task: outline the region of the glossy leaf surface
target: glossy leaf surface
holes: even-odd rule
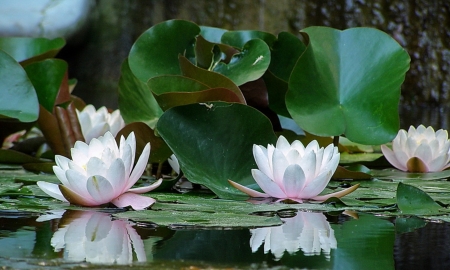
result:
[[[341,31],[326,27],[311,27],[303,30],[303,34],[309,41],[305,52],[299,59],[291,75],[289,82],[289,89],[286,96],[286,105],[293,118],[305,131],[322,136],[336,136],[344,134],[350,140],[358,143],[375,145],[385,143],[393,139],[397,133],[399,126],[398,105],[400,97],[400,87],[409,68],[410,59],[408,54],[395,40],[385,33],[371,28],[354,28]]]
[[[45,38],[16,37],[15,37],[4,37],[0,39],[0,48],[6,52],[14,58],[18,62],[30,63],[32,62],[54,57],[65,44],[65,40],[62,38],[49,39]]]

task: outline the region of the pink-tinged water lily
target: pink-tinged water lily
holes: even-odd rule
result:
[[[93,138],[97,138],[104,135],[108,130],[115,136],[126,125],[120,113],[120,110],[116,110],[110,114],[106,108],[107,107],[101,107],[97,111],[93,105],[87,105],[81,112],[77,110],[77,113],[79,120],[82,132],[86,142],[89,143]]]
[[[296,216],[291,218],[281,218],[283,225],[274,227],[259,228],[250,230],[251,233],[250,244],[252,252],[256,252],[264,242],[264,252],[266,255],[269,251],[274,255],[275,260],[279,260],[286,251],[291,254],[296,253],[300,248],[304,253],[304,255],[308,256],[324,254],[328,260],[330,257],[330,251],[337,248],[337,242],[332,228],[323,213],[298,212]]]
[[[89,144],[79,141],[77,141],[71,150],[72,160],[65,157],[57,155],[55,159],[57,166],[52,167],[55,173],[63,185],[58,185],[46,182],[40,181],[37,184],[44,192],[53,197],[60,200],[83,206],[97,206],[111,202],[118,207],[123,207],[130,206],[136,210],[143,209],[153,204],[155,200],[149,197],[138,195],[140,193],[144,193],[153,190],[161,184],[162,179],[149,186],[137,188],[131,188],[144,172],[147,164],[150,152],[150,143],[146,145],[133,170],[135,156],[136,142],[135,136],[132,131],[126,140],[122,135],[120,141],[120,146],[118,146],[112,134],[108,131],[105,135],[98,138],[94,138]]]
[[[291,144],[282,136],[280,136],[275,147],[269,143],[268,148],[258,145],[253,145],[253,154],[259,169],[252,169],[252,176],[265,194],[248,188],[230,180],[229,181],[231,185],[252,197],[270,197],[277,198],[281,200],[293,200],[301,203],[306,199],[323,201],[331,197],[341,197],[355,190],[360,185],[355,185],[347,189],[327,195],[318,196],[326,187],[335,171],[338,165],[340,156],[338,149],[331,144],[325,148],[321,148],[315,139],[305,147],[300,141],[296,140]]]
[[[380,147],[386,159],[396,168],[403,171],[416,172],[438,172],[450,167],[450,142],[448,138],[448,131],[440,129],[436,133],[433,128],[421,125],[416,128],[411,125],[407,133],[404,129],[401,129],[392,143],[392,150],[384,144]]]
[[[169,164],[175,172],[176,174],[180,174],[180,167],[177,157],[173,154],[169,157],[168,162]]]
[[[63,214],[59,223],[59,228],[53,235],[50,242],[56,252],[62,252],[64,260],[72,262],[85,262],[100,264],[117,264],[121,265],[130,264],[135,260],[139,262],[144,262],[147,260],[143,241],[130,222],[122,220],[112,220],[111,216],[105,213],[90,211],[68,211]]]

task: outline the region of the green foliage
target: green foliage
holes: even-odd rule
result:
[[[342,31],[325,27],[310,27],[301,31],[308,41],[306,51],[302,54],[293,70],[289,80],[289,89],[286,96],[286,105],[293,118],[304,130],[319,136],[336,136],[344,134],[349,140],[363,144],[380,144],[388,142],[394,138],[399,128],[398,105],[400,96],[400,87],[409,68],[410,59],[408,54],[397,42],[384,32],[370,28],[353,28]]]

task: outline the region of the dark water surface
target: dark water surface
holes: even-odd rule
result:
[[[100,269],[124,269],[129,267],[150,269],[450,269],[450,223],[429,223],[417,218],[403,218],[391,219],[365,214],[352,215],[299,212],[293,217],[282,218],[285,223],[278,227],[230,229],[224,228],[216,229],[176,226],[169,228],[114,219],[107,213],[88,211],[77,211],[57,212],[52,215],[38,217],[24,213],[9,212],[0,212],[0,267],[7,269],[70,269],[77,268]]]

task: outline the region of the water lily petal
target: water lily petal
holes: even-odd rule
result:
[[[138,160],[130,176],[126,185],[125,190],[127,190],[131,188],[137,181],[142,175],[147,165],[150,153],[150,145],[151,144],[147,143]]]
[[[69,162],[71,160],[63,156],[59,155],[55,155],[55,161],[58,167],[59,167],[64,170],[70,169],[69,168],[68,164]]]
[[[272,197],[277,198],[287,198],[287,197],[283,189],[276,183],[259,170],[255,169],[252,169],[252,173],[253,177],[260,187],[264,192]],[[282,183],[282,180],[279,182]]]
[[[106,174],[109,168],[105,166],[107,165],[99,158],[95,157],[91,158],[90,158],[86,165],[86,169],[87,176],[98,175],[106,176]]]
[[[446,153],[447,154],[442,154],[440,155],[429,163],[428,166],[429,171],[434,172],[438,171],[442,171],[444,167],[448,164],[450,157],[450,155]]]
[[[59,185],[60,192],[63,194],[64,198],[72,204],[74,204],[82,206],[98,206],[99,204],[89,196],[85,196],[81,195],[65,186],[61,185]]]
[[[312,199],[318,201],[324,201],[332,197],[340,198],[356,190],[360,185],[361,184],[357,184],[345,189],[340,191],[325,195],[316,196],[311,198]]]
[[[316,155],[314,152],[306,152],[304,158],[303,156],[302,162],[300,165],[304,174],[301,176],[306,179],[302,186],[302,188],[304,184],[308,184],[308,182],[313,180],[316,176]],[[320,172],[320,167],[318,171],[317,169],[317,172]]]
[[[398,169],[403,171],[407,171],[407,167],[397,159],[396,154],[390,148],[385,145],[382,145],[381,148],[383,154],[389,163]],[[407,156],[402,152],[400,152],[404,154],[404,158],[407,159]]]
[[[133,193],[128,192],[121,195],[112,201],[112,203],[118,207],[123,207],[130,206],[135,210],[141,210],[146,208],[150,206],[156,202],[156,200],[152,198],[140,195]]]
[[[173,154],[168,158],[168,162],[171,167],[175,172],[176,174],[180,174],[180,167],[177,157]]]
[[[134,164],[135,154],[136,144],[136,140],[134,132],[131,132],[126,139],[126,145],[127,143],[130,147],[132,151],[132,156],[131,154],[132,160],[132,164]]]
[[[60,190],[59,189],[58,185],[55,184],[42,181],[38,181],[37,184],[41,190],[47,194],[48,195],[59,200],[66,202],[68,202],[64,197]]]
[[[417,157],[421,159],[425,164],[427,164],[432,160],[433,154],[432,156],[432,151],[429,144],[420,144],[413,155],[413,157]]]
[[[254,157],[259,170],[260,170],[269,177],[271,178],[273,177],[273,173],[271,167],[273,167],[269,164],[269,160],[267,154],[267,149],[263,147],[257,145],[253,145],[253,155]]]
[[[281,150],[275,148],[273,153],[272,162],[273,174],[273,178],[272,180],[276,183],[281,187],[282,187],[283,176],[285,171],[289,164],[286,157],[285,156]]]
[[[65,170],[64,170],[57,166],[53,166],[53,170],[57,178],[61,181],[63,185],[68,185],[69,183],[65,175]]]
[[[81,195],[81,196],[85,196],[89,197],[90,196],[87,191],[86,186],[86,182],[88,177],[75,170],[70,169],[65,172],[65,174],[69,184],[67,186],[68,188]]]
[[[281,135],[278,139],[275,147],[280,150],[285,154],[290,150],[291,146],[290,144],[285,137]]]
[[[271,197],[270,195],[256,191],[252,189],[246,187],[235,182],[231,180],[228,180],[228,181],[232,186],[241,191],[252,197],[257,197],[266,198]]]
[[[137,194],[144,193],[145,193],[155,189],[155,188],[159,187],[163,180],[161,177],[160,179],[155,182],[152,184],[151,185],[142,187],[129,189],[128,192],[135,193],[139,193]]]
[[[304,188],[302,192],[302,198],[307,199],[311,198],[318,195],[319,194],[323,191],[328,184],[333,174],[330,169],[329,171],[324,171],[322,172],[316,177],[313,180],[309,180]]]
[[[106,178],[111,184],[114,190],[114,194],[120,194],[126,192],[125,187],[126,181],[125,166],[122,160],[123,159],[117,158],[111,165],[108,169],[106,173]]]
[[[285,192],[288,198],[302,198],[302,191],[306,183],[307,176],[306,178],[304,171],[300,165],[296,164],[290,164],[286,169],[284,173],[283,180],[283,184]]]
[[[113,199],[117,197],[120,193],[115,193],[112,185],[109,181],[109,180],[102,176],[98,175],[95,175],[88,178],[86,185],[87,190],[92,198],[92,199],[96,201],[99,205],[104,204],[109,202]]]

